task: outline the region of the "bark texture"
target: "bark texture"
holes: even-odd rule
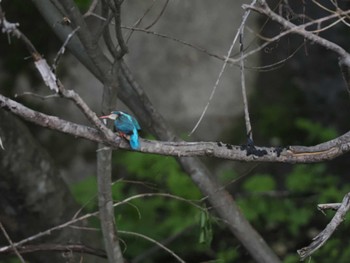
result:
[[[0,219],[10,236],[14,242],[35,234],[71,219],[80,207],[75,202],[67,186],[55,168],[54,162],[43,148],[38,144],[25,125],[12,114],[0,109],[0,135],[4,144],[5,150],[0,150]],[[54,232],[43,240],[37,242],[42,243],[46,240],[50,240],[50,243],[58,243],[62,244],[82,242],[79,230],[66,229],[59,232]],[[64,262],[63,253],[50,253],[36,253],[24,256],[25,259],[29,259],[33,262],[48,262],[49,257],[51,262]],[[3,238],[1,241],[2,245],[9,245]]]

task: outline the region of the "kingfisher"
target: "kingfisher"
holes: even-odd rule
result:
[[[138,134],[138,130],[140,130],[141,129],[139,124],[137,120],[132,116],[124,112],[120,111],[113,111],[108,115],[99,117],[105,119],[109,119],[114,120],[114,125],[116,129],[120,136],[126,138],[129,142],[132,149],[136,150],[140,148],[140,146]]]

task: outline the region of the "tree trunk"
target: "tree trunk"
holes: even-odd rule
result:
[[[60,176],[58,170],[54,167],[54,162],[43,148],[38,144],[25,125],[13,115],[0,109],[0,134],[5,150],[0,149],[0,220],[13,242],[19,241],[24,238],[31,236],[67,221],[71,219],[80,208],[75,202],[66,184]],[[80,230],[75,230],[70,228],[51,233],[51,235],[37,241],[37,243],[46,243],[71,244],[82,243]],[[48,262],[48,257],[50,262],[69,262],[66,257],[70,257],[69,253],[51,253],[53,252],[37,253],[23,255],[24,258],[33,262]],[[93,262],[95,259],[91,257],[90,260],[84,255],[84,262]],[[2,238],[1,245],[8,245],[8,241]],[[4,236],[1,232],[0,236]],[[74,255],[80,257],[80,255]]]

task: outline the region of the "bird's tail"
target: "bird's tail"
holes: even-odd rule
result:
[[[132,135],[130,135],[130,145],[132,149],[136,150],[140,148],[139,138],[138,137],[138,133],[136,129],[135,128]]]

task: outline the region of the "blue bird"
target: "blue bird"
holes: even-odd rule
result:
[[[138,134],[138,130],[140,130],[141,129],[139,124],[135,118],[128,114],[121,111],[112,111],[111,114],[104,116],[99,117],[103,119],[109,118],[108,119],[114,120],[114,125],[118,133],[129,141],[131,148],[135,150],[140,148],[140,146]]]

